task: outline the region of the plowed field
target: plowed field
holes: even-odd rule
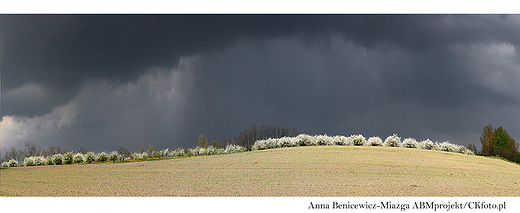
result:
[[[520,165],[515,164],[496,159],[437,151],[388,147],[315,146],[273,149],[225,155],[209,156],[129,163],[25,167],[0,170],[0,196],[6,196],[515,196],[520,196]]]

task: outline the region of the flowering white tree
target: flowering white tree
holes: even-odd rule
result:
[[[432,141],[429,139],[425,139],[427,140],[422,141],[418,144],[418,148],[422,149],[433,150],[435,149],[436,144]]]
[[[12,159],[10,160],[9,160],[8,164],[7,162],[8,167],[17,167],[19,163],[19,162],[13,159]]]
[[[73,163],[73,159],[74,155],[72,151],[68,152],[63,155],[63,164],[71,164]]]
[[[95,161],[96,160],[96,156],[94,152],[87,152],[84,156],[86,164],[87,163],[91,163]]]
[[[403,147],[410,148],[417,148],[418,146],[418,142],[413,138],[407,138],[403,140],[402,145]]]
[[[367,140],[367,144],[370,146],[382,146],[383,144],[383,142],[381,138],[374,136],[372,137],[371,137]]]
[[[63,159],[63,155],[61,154],[56,154],[52,156],[51,161],[52,159],[52,164],[55,165],[62,165],[64,161]]]
[[[441,151],[452,152],[474,155],[472,151],[460,145],[453,144],[447,141],[441,143],[433,142],[429,139],[419,142],[413,138],[406,138],[401,143],[401,138],[396,134],[387,137],[383,143],[381,138],[374,136],[367,139],[360,134],[347,137],[338,135],[334,136],[322,135],[317,135],[313,136],[305,134],[301,134],[293,137],[270,138],[256,141],[252,146],[252,150],[257,150],[270,149],[284,147],[311,146],[319,145],[324,146],[336,145],[357,146],[384,146],[397,147],[416,148]],[[95,161],[100,162],[123,160],[118,151],[114,151],[107,155],[104,151],[97,155],[93,152],[88,152],[84,155],[80,153],[67,152],[66,154],[56,154],[45,157],[41,156],[27,156],[21,164],[17,161],[13,159],[6,162],[2,162],[1,167],[31,166],[46,165],[56,165],[76,163],[91,163]],[[248,151],[244,146],[229,144],[224,148],[218,148],[214,146],[189,148],[187,149],[180,148],[170,151],[167,149],[155,151],[138,153],[133,152],[130,157],[132,160],[146,160],[151,157],[159,158],[168,157],[192,156],[225,154]]]
[[[100,152],[102,153],[99,153],[96,157],[95,161],[98,162],[106,162],[108,158],[108,155],[104,152]]]
[[[366,141],[364,136],[360,134],[356,135],[352,135],[346,139],[349,141],[352,141],[350,142],[348,143],[351,144],[352,144],[356,146],[360,146],[364,145]]]
[[[325,134],[326,135],[317,135],[314,137],[317,145],[323,146],[326,145],[334,145],[334,141],[333,138],[330,137]]]
[[[301,134],[297,136],[299,143],[300,146],[313,146],[317,145],[315,138],[313,136],[306,134]]]
[[[392,136],[388,136],[385,140],[384,144],[383,144],[384,146],[395,147],[401,147],[401,141],[397,134],[393,134]]]
[[[113,151],[109,154],[108,159],[113,162],[117,161],[121,158],[118,152],[117,151]]]
[[[76,153],[73,158],[73,163],[78,163],[76,164],[83,163],[85,160],[85,158],[82,153]]]
[[[342,136],[337,135],[332,138],[334,139],[332,139],[334,144],[337,145],[347,145],[347,137],[343,136]]]

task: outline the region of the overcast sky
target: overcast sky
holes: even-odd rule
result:
[[[480,147],[479,137],[485,125],[503,126],[518,142],[520,134],[520,15],[186,15],[0,15],[1,81],[1,150],[13,147],[23,148],[24,142],[32,141],[43,150],[54,144],[73,151],[81,147],[98,151],[111,151],[123,146],[135,152],[140,145],[153,145],[157,149],[196,146],[198,136],[202,133],[211,141],[231,137],[254,124],[284,126],[315,134],[342,135],[360,134],[385,138],[392,133],[421,140],[446,141],[463,145],[473,143]]]

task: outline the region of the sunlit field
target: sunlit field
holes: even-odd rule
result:
[[[366,146],[314,146],[271,149],[223,155],[204,156],[140,162],[72,165],[61,165],[9,168],[0,170],[0,195],[5,196],[520,196],[520,165],[493,158],[449,152],[398,147]]]

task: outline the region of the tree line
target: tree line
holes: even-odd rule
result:
[[[12,159],[19,161],[17,162],[22,162],[25,157],[36,156],[51,156],[57,154],[64,154],[72,150],[63,149],[59,146],[51,146],[46,149],[42,149],[36,146],[33,141],[29,141],[24,144],[25,149],[17,149],[14,146],[5,152],[3,157],[1,158],[1,162],[6,162]],[[132,154],[126,148],[120,147],[117,151],[124,157],[128,157]],[[77,153],[85,154],[91,151],[81,146],[76,152]]]
[[[299,133],[296,128],[289,129],[288,127],[282,126],[275,126],[269,125],[267,126],[263,125],[259,127],[255,124],[250,127],[251,128],[246,128],[237,135],[233,137],[226,138],[222,140],[224,142],[221,144],[233,144],[243,146],[250,150],[254,143],[259,140],[264,140],[270,138],[293,137],[297,136]]]
[[[225,148],[227,144],[231,144],[243,146],[250,150],[255,141],[271,138],[279,138],[287,136],[292,137],[296,136],[299,134],[297,129],[290,129],[284,126],[275,126],[269,125],[267,126],[263,125],[259,127],[255,124],[249,128],[245,129],[235,136],[224,139],[220,142],[215,140],[209,145],[207,137],[202,134],[199,137],[197,144],[200,147],[207,148],[208,146],[212,146],[216,148]],[[5,152],[0,162],[5,162],[14,159],[22,163],[25,157],[34,156],[49,156],[57,154],[64,154],[73,150],[68,150],[64,149],[59,146],[51,146],[46,149],[42,149],[36,146],[32,141],[29,141],[24,144],[24,149],[17,149],[13,147]],[[128,149],[121,147],[115,151],[117,151],[124,157],[128,157],[132,154]],[[150,153],[154,150],[153,145],[149,145],[147,151],[143,145],[140,145],[138,153],[142,153],[145,152]],[[75,152],[85,154],[91,150],[82,147]]]
[[[516,142],[508,133],[502,126],[495,128],[490,124],[489,124],[483,128],[483,131],[480,137],[480,141],[482,145],[482,149],[479,151],[475,144],[470,143],[467,148],[471,150],[475,153],[482,156],[496,156],[507,159],[512,162],[520,163],[520,151],[518,150],[519,146]]]

